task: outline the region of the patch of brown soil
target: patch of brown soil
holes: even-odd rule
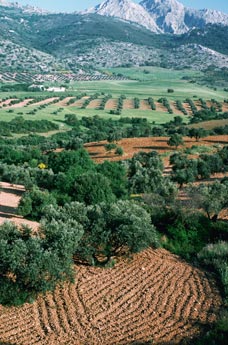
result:
[[[36,229],[37,228],[39,224],[35,222],[24,219],[21,217],[17,215],[17,208],[20,201],[21,197],[25,190],[23,186],[19,185],[10,184],[5,182],[1,182],[0,185],[0,224],[2,224],[6,221],[11,221],[19,225],[25,224],[29,226],[34,229]]]
[[[194,102],[196,107],[198,111],[201,110],[202,110],[202,106],[200,101],[196,101]]]
[[[36,103],[31,104],[31,106],[36,106],[45,105],[50,103],[54,101],[55,100],[59,99],[59,97],[51,97],[53,98],[49,98]]]
[[[57,288],[54,293],[50,293],[39,297],[35,303],[31,305],[27,304],[20,308],[6,308],[0,307],[0,340],[8,344],[27,345],[35,344],[44,345],[64,344],[69,345],[124,345],[153,340],[153,344],[160,345],[180,344],[182,340],[194,337],[206,326],[215,321],[222,302],[214,280],[204,272],[191,266],[177,257],[162,249],[156,250],[149,249],[134,256],[132,260],[121,260],[113,269],[102,269],[91,267],[77,267],[76,284],[66,284]]]
[[[125,99],[123,103],[123,109],[134,109],[134,103],[133,99]]]
[[[81,107],[83,104],[85,100],[89,98],[89,96],[86,96],[82,97],[82,98],[78,100],[74,103],[69,106],[73,107],[71,106],[76,107]]]
[[[222,108],[223,112],[227,112],[228,110],[228,103],[225,103],[224,101],[223,106]]]
[[[185,110],[187,111],[188,115],[193,115],[193,113],[189,104],[185,102],[182,103]]]
[[[9,99],[4,101],[0,101],[0,106],[1,108],[4,104],[4,109],[5,107],[5,106],[10,104],[12,100],[13,101],[18,99],[14,98],[13,99]]]
[[[106,110],[116,110],[117,107],[118,99],[110,99],[106,102],[105,109]]]
[[[174,114],[181,115],[183,115],[183,113],[178,109],[175,101],[170,101],[170,105],[173,110]]]
[[[27,99],[19,103],[11,105],[7,107],[6,108],[6,109],[11,108],[21,108],[25,106],[31,101],[34,99],[31,98],[29,99]]]
[[[141,100],[140,101],[140,110],[152,110],[150,105],[148,101],[149,100],[143,99]]]
[[[76,98],[74,97],[67,97],[57,103],[54,104],[57,106],[61,106],[62,107],[67,106],[68,101],[71,101],[69,100]]]
[[[155,103],[156,107],[156,111],[164,112],[168,113],[167,108],[165,106],[164,107],[162,103],[156,102]]]
[[[108,141],[102,141],[98,142],[88,143],[84,145],[87,150],[95,161],[99,163],[105,160],[116,161],[130,158],[136,153],[140,151],[148,152],[152,151],[156,151],[161,154],[175,151],[175,149],[168,146],[167,142],[169,138],[167,137],[148,137],[144,138],[128,138],[118,141],[118,145],[122,147],[125,155],[121,156],[115,155],[113,152],[107,153],[104,146]],[[200,146],[202,145],[211,146],[217,143],[224,145],[228,145],[228,135],[222,135],[218,136],[209,136],[197,142],[195,140],[188,137],[184,137],[184,147],[191,147],[194,145]],[[182,148],[180,146],[179,150]]]
[[[99,107],[101,103],[102,99],[94,99],[96,100],[92,100],[87,107],[87,109],[95,109],[99,108]]]
[[[207,130],[213,129],[217,127],[222,127],[226,125],[228,125],[228,119],[223,119],[221,120],[214,120],[202,122],[194,124],[189,125],[188,127],[193,128],[203,128]]]

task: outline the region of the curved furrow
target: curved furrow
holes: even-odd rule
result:
[[[64,300],[63,293],[63,289],[65,289],[60,287],[54,291],[53,296],[53,300],[56,306],[56,313],[63,332],[67,333],[68,332],[71,330],[70,326],[68,322],[68,319],[66,310],[64,306],[66,305],[66,301]]]
[[[136,297],[136,301],[139,301],[138,305],[132,304],[135,308],[133,309],[128,308],[129,303],[129,299],[125,307],[129,310],[125,311],[124,308],[119,307],[120,312],[119,314],[115,314],[113,311],[112,314],[114,317],[116,319],[126,327],[127,327],[128,331],[131,327],[132,323],[132,316],[133,314],[135,318],[138,314],[138,319],[142,318],[142,308],[139,308],[143,305],[142,304],[140,300]],[[152,308],[154,309],[153,301],[151,301],[151,310]],[[146,317],[147,315],[146,316],[147,310],[146,312],[145,310],[143,315]],[[136,329],[136,325],[134,323],[134,329]],[[163,286],[164,291],[166,287],[167,286]],[[143,318],[143,323],[144,325],[145,321]],[[127,317],[129,314],[129,318]],[[113,335],[115,336],[117,335],[115,334]],[[113,330],[112,333],[113,334]]]
[[[154,271],[152,269],[147,271],[147,274],[145,274],[141,277],[141,281],[140,283],[139,279],[136,279],[134,275],[130,278],[125,272],[125,276],[121,278],[123,279],[122,280],[118,286],[112,286],[113,290],[117,291],[116,292],[114,296],[110,301],[110,303],[115,304],[121,299],[123,299],[122,304],[124,303],[127,297],[128,292],[129,293],[136,288],[140,285],[140,290],[141,291],[143,291],[146,287],[147,291],[149,288],[148,283],[149,285],[152,281],[152,286],[150,284],[150,289],[155,286],[158,290],[160,286],[159,284],[164,281],[163,280],[163,276],[162,278],[161,273],[158,269],[156,277],[153,274]],[[100,294],[95,301],[96,302],[91,301],[93,304],[90,305],[91,310],[93,307],[94,303],[96,304],[98,299],[99,302],[100,300]],[[151,281],[148,277],[149,275],[149,278],[151,274],[153,278],[155,279]],[[119,309],[121,305],[117,304],[115,309]],[[105,291],[105,296],[107,296],[108,291]],[[142,283],[143,280],[143,286],[139,284]],[[125,289],[123,291],[123,287],[124,285]],[[121,293],[120,297],[118,294]],[[115,310],[112,311],[115,312]]]
[[[74,287],[70,290],[72,295],[73,299],[77,306],[77,312],[76,316],[81,326],[83,331],[83,335],[90,340],[90,342],[97,337],[99,340],[99,336],[97,333],[97,329],[93,325],[93,317],[90,316],[90,312],[86,305],[84,304],[83,299],[80,294],[77,286],[72,286]]]
[[[40,322],[40,326],[42,329],[44,334],[46,335],[51,332],[53,331],[51,325],[49,315],[46,304],[45,297],[40,297],[37,302],[37,309],[39,317]]]
[[[67,283],[58,287],[54,292],[41,297],[31,306],[27,304],[19,308],[8,309],[0,307],[0,340],[17,345],[122,345],[153,339],[154,344],[181,344],[183,340],[192,337],[200,331],[204,325],[214,321],[222,301],[217,288],[212,278],[201,271],[163,249],[155,250],[149,249],[133,256],[131,261],[126,259],[117,263],[114,269],[105,269],[83,266],[77,267],[76,284]]]
[[[96,285],[97,289],[96,288],[96,293],[102,293],[102,291],[106,289],[107,286],[111,285],[111,283],[115,284],[117,282],[122,280],[123,276],[127,274],[129,278],[136,275],[135,269],[139,270],[139,266],[138,266],[137,262],[132,262],[131,264],[125,265],[121,265],[122,267],[114,268],[113,272],[112,270],[112,276],[110,281],[110,273],[106,271],[100,271],[98,275],[99,276],[99,280],[98,282],[97,276],[94,276],[90,279],[86,280],[86,287],[84,287],[85,292],[87,291],[87,287],[88,285],[88,290],[92,288],[90,286],[92,283]],[[154,271],[155,274],[157,270],[159,270],[163,263],[153,262],[149,262],[154,265],[150,268]],[[99,281],[103,280],[104,278],[104,282],[103,285],[99,284]],[[146,263],[144,266],[147,267]]]

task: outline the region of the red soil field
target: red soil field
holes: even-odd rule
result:
[[[40,296],[34,304],[26,304],[19,308],[5,308],[0,306],[0,340],[8,344],[27,345],[35,344],[44,345],[89,345],[125,345],[153,340],[153,344],[160,345],[181,344],[184,339],[190,339],[199,334],[203,327],[215,321],[222,303],[220,295],[213,278],[206,273],[190,265],[163,249],[155,250],[149,249],[133,256],[132,260],[127,259],[119,261],[114,268],[108,269],[78,266],[75,284],[65,284],[57,288],[54,293],[49,293],[44,296]]]
[[[71,106],[76,107],[81,107],[83,104],[85,100],[89,98],[88,96],[86,96],[82,97],[82,98],[78,100],[74,103],[69,106],[73,107]]]
[[[154,102],[156,106],[156,111],[163,112],[164,112],[168,113],[167,108],[163,106],[163,104],[158,102]]]
[[[187,339],[192,339],[216,320],[222,305],[222,299],[213,277],[207,273],[186,263],[185,261],[163,249],[154,250],[150,248],[140,253],[133,255],[132,258],[119,259],[114,268],[105,269],[83,266],[76,266],[76,280],[74,284],[67,283],[58,286],[54,292],[39,297],[34,303],[15,308],[6,308],[0,305],[0,341],[8,345],[121,345],[132,345],[136,342],[144,342],[152,340],[154,345],[171,345],[184,344]],[[124,148],[125,154],[128,158],[140,150],[148,151],[155,150],[161,153],[172,150],[167,144],[167,137],[158,137],[154,138],[142,138],[124,139],[117,143]],[[26,222],[15,215],[18,203],[24,190],[23,186],[17,186],[1,183],[3,189],[0,195],[0,209],[2,219]],[[217,137],[208,137],[200,141],[197,145],[211,145],[215,142],[228,143],[228,135]],[[106,154],[104,148],[104,142],[85,145],[91,153]],[[189,147],[196,143],[193,139],[185,138],[185,145]],[[124,157],[114,157],[120,159]]]
[[[96,100],[92,100],[87,107],[87,109],[95,109],[99,107],[101,103],[102,99],[94,99]]]
[[[8,105],[12,102],[10,101],[18,100],[15,98],[11,99],[9,99],[5,101],[0,101],[0,107],[2,107],[4,105]]]
[[[177,109],[176,102],[170,102],[170,105],[173,110],[174,114],[180,115],[184,115],[183,114],[178,108]]]
[[[115,110],[117,108],[117,104],[118,100],[116,99],[109,99],[106,104],[105,106],[105,110]]]
[[[52,102],[57,99],[59,99],[59,97],[51,97],[53,98],[49,98],[39,102],[35,103],[34,103],[30,106],[38,106],[48,104]]]
[[[199,112],[202,108],[202,106],[200,101],[196,101],[194,102],[197,109]]]
[[[12,108],[21,108],[25,106],[31,101],[34,99],[31,98],[29,99],[27,99],[19,103],[11,105],[5,108],[5,109]]]
[[[123,109],[134,109],[134,103],[133,99],[125,99],[123,103]]]
[[[224,101],[223,106],[223,111],[226,112],[228,111],[228,103],[225,103]]]
[[[108,142],[104,141],[89,143],[84,145],[95,161],[99,163],[105,160],[117,161],[118,160],[128,159],[132,157],[136,153],[140,151],[150,152],[154,150],[161,154],[163,153],[175,151],[175,148],[171,148],[167,143],[169,137],[147,137],[145,138],[129,138],[118,141],[118,146],[122,147],[124,151],[124,156],[119,156],[115,155],[113,150],[111,153],[107,153],[104,146]],[[185,143],[184,147],[191,147],[194,145],[201,146],[199,145],[207,146],[211,146],[217,143],[220,143],[224,145],[228,143],[228,135],[221,135],[219,136],[209,136],[197,142],[195,140],[188,137],[183,138]]]
[[[223,119],[221,120],[216,120],[206,121],[194,124],[189,125],[188,127],[193,128],[203,128],[207,130],[209,130],[218,127],[222,127],[226,125],[228,125],[228,119]]]
[[[67,97],[55,104],[57,106],[62,106],[60,107],[67,106],[68,101],[74,98],[75,97]]]
[[[152,110],[150,104],[149,105],[148,100],[142,99],[144,100],[140,100],[140,110]]]

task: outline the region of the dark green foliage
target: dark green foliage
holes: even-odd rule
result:
[[[201,128],[191,128],[189,131],[189,137],[191,137],[191,138],[193,137],[197,140],[195,141],[199,141],[199,139],[207,136],[208,134],[208,133],[205,129]]]
[[[25,120],[22,116],[18,116],[9,122],[1,121],[0,122],[0,134],[4,135],[6,131],[7,132],[18,133],[23,133],[38,132],[42,133],[50,131],[59,129],[59,126],[52,122],[47,120]]]
[[[135,154],[131,161],[129,163],[129,169],[128,173],[129,179],[129,188],[132,193],[153,193],[158,194],[164,197],[173,198],[176,193],[176,188],[174,184],[167,178],[163,177],[163,165],[162,161],[157,152],[152,152],[148,153],[142,152],[137,153],[139,154]]]
[[[84,172],[93,168],[94,164],[89,155],[87,151],[83,149],[80,149],[76,151],[63,151],[58,153],[52,152],[48,155],[48,167],[52,169],[54,173],[62,172],[66,172],[70,170],[70,169],[74,171],[74,173],[75,173],[79,174]]]
[[[104,145],[106,151],[108,151],[108,152],[113,150],[116,149],[117,145],[113,143],[109,143]]]
[[[199,252],[198,257],[203,264],[208,266],[211,267],[218,272],[220,279],[222,283],[226,300],[227,303],[228,301],[228,243],[226,242],[217,242],[219,243],[211,244],[205,247]]]
[[[12,223],[6,223],[0,227],[0,304],[11,305],[19,305],[25,302],[32,302],[38,293],[54,289],[58,281],[73,280],[74,274],[72,256],[83,233],[82,227],[74,221],[69,228],[68,224],[55,223],[53,220],[45,229],[45,227],[37,234],[32,234],[31,229],[24,227],[20,230]],[[74,223],[74,229],[71,228]]]
[[[140,206],[129,201],[119,201],[113,204],[108,204],[102,203],[98,205],[85,207],[85,205],[78,203],[72,203],[64,206],[64,208],[56,208],[50,207],[48,208],[45,222],[47,223],[52,219],[58,222],[64,222],[71,218],[80,223],[84,229],[84,235],[75,254],[78,259],[84,261],[94,264],[104,264],[110,261],[112,256],[123,253],[123,251],[128,253],[137,252],[149,246],[159,246],[158,236],[155,229],[151,222],[150,215]]]
[[[196,208],[202,208],[206,213],[209,219],[216,221],[219,215],[222,210],[228,207],[228,184],[222,183],[216,181],[215,183],[206,185],[207,184],[201,184],[195,187],[191,187],[189,190],[189,194],[194,203]]]
[[[120,146],[118,146],[115,151],[115,155],[116,154],[120,156],[122,156],[124,153],[123,148]]]
[[[36,220],[40,220],[44,212],[45,208],[49,205],[55,205],[56,201],[54,197],[47,191],[42,191],[37,188],[33,188],[32,190],[28,191],[25,193],[20,201],[18,212],[20,215]]]
[[[168,145],[172,147],[173,145],[176,149],[179,146],[184,144],[184,142],[181,135],[177,134],[173,134],[168,141]]]
[[[122,199],[126,197],[127,197],[127,173],[126,169],[123,164],[117,162],[113,162],[105,161],[104,163],[97,165],[97,166],[96,170],[110,180],[109,181],[112,191],[118,199]]]
[[[103,175],[99,173],[89,172],[90,173],[83,174],[76,177],[70,191],[70,194],[75,201],[83,202],[88,205],[103,202],[109,203],[114,201],[115,197],[112,191],[112,189],[108,178]]]
[[[170,250],[176,254],[189,259],[194,255],[196,255],[210,239],[210,228],[209,224],[207,220],[204,216],[199,215],[197,213],[184,217],[178,217],[173,224],[167,226],[166,233],[168,237],[168,241],[165,245],[166,248]]]

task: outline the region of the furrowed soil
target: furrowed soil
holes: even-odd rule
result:
[[[59,287],[53,292],[40,297],[32,304],[26,304],[19,308],[7,308],[0,306],[0,340],[9,345],[29,345],[33,344],[46,345],[127,345],[139,342],[153,341],[153,344],[162,345],[180,344],[195,337],[202,329],[215,321],[222,302],[219,292],[212,277],[197,268],[191,266],[176,256],[162,249],[155,250],[149,249],[135,255],[130,259],[126,259],[118,262],[114,268],[105,269],[81,266],[76,268],[77,272],[75,284],[65,284]]]
[[[26,304],[21,307],[11,308],[0,306],[0,344],[17,345],[130,345],[152,341],[156,345],[169,345],[186,344],[191,341],[215,321],[222,306],[222,300],[216,283],[210,274],[185,262],[185,261],[163,249],[154,250],[150,248],[129,258],[119,259],[114,267],[104,269],[85,266],[75,266],[76,276],[74,285],[67,283],[57,287],[55,291],[39,297],[33,304]],[[155,150],[160,153],[167,154],[175,150],[167,145],[168,137],[152,137],[150,138],[137,138],[123,139],[117,143],[124,148],[124,156],[117,156],[113,153],[107,154],[104,147],[105,141],[84,145],[95,160],[100,162],[106,159],[113,160],[131,158],[135,152]],[[19,224],[25,223],[36,229],[39,224],[28,221],[17,216],[17,207],[24,190],[23,186],[1,183],[0,202],[0,222],[11,220]],[[224,145],[228,143],[228,135],[207,137],[197,142],[193,139],[185,138],[185,147],[198,146],[211,146],[215,144]],[[168,155],[164,158],[168,163]]]

